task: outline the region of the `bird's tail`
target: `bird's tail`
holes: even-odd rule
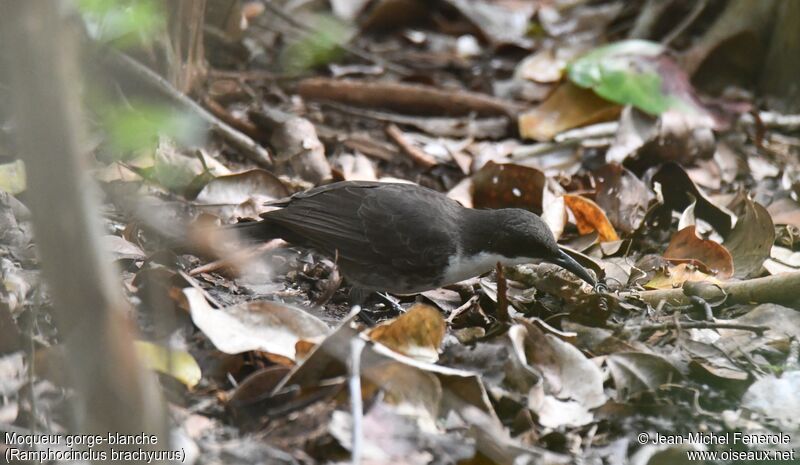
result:
[[[222,229],[239,235],[240,239],[249,242],[258,242],[267,241],[275,239],[283,239],[289,242],[300,241],[300,238],[295,238],[295,234],[278,224],[265,220],[260,221],[247,221],[229,225],[222,226]]]
[[[237,234],[242,240],[248,241],[266,241],[280,237],[280,235],[274,234],[273,228],[261,221],[246,221],[234,224],[224,225],[220,228],[224,231]]]

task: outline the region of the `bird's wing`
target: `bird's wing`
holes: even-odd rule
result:
[[[449,230],[443,225],[450,224],[450,218],[439,218],[442,209],[438,208],[442,203],[451,201],[440,194],[424,188],[409,189],[405,186],[395,186],[385,188],[366,197],[359,211],[367,237],[374,252],[380,255],[397,270],[427,274],[433,274],[447,265],[449,256],[457,252],[455,236],[459,232]],[[444,214],[451,214],[450,210],[444,209]]]
[[[331,255],[337,252],[355,265],[368,267],[389,265],[398,270],[419,271],[446,265],[447,253],[456,248],[450,231],[436,227],[435,214],[425,206],[437,201],[442,202],[440,195],[427,189],[399,185],[376,183],[348,183],[331,184],[296,195],[286,202],[283,209],[262,214],[265,220],[279,225],[302,237],[312,246]]]
[[[261,215],[265,222],[278,225],[290,231],[313,247],[332,255],[339,249],[340,253],[369,249],[369,243],[362,226],[358,211],[365,197],[371,189],[355,185],[344,185],[337,183],[295,195],[281,204],[285,208],[265,213]]]

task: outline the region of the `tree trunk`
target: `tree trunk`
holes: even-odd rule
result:
[[[141,449],[168,450],[164,408],[153,376],[139,368],[132,342],[132,326],[125,315],[127,309],[116,281],[118,275],[102,252],[97,214],[100,209],[88,174],[77,65],[77,44],[68,21],[68,3],[49,0],[0,1],[0,31],[8,65],[5,71],[9,77],[18,148],[26,164],[28,180],[27,196],[40,255],[42,271],[53,300],[59,333],[65,340],[67,370],[78,397],[73,409],[79,432],[104,435],[111,433],[156,435],[159,442],[154,446],[133,446]],[[109,445],[100,445],[90,451],[109,453]]]

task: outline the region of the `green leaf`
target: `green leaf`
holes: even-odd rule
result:
[[[164,136],[174,139],[182,145],[195,145],[203,139],[202,125],[197,118],[187,113],[178,112],[164,106],[145,103],[140,103],[130,107],[115,107],[107,108],[103,115],[103,122],[108,132],[110,147],[117,159],[125,158],[131,153],[155,147],[159,136]]]
[[[145,341],[135,341],[135,347],[138,355],[143,364],[150,369],[171,376],[185,385],[190,389],[197,385],[202,376],[201,369],[191,354],[185,351],[179,350],[174,350]]]
[[[693,98],[687,76],[664,53],[666,49],[660,44],[642,40],[627,40],[597,48],[574,61],[567,67],[569,79],[578,86],[591,89],[600,96],[614,102],[632,105],[649,114],[658,115],[669,109],[692,112],[697,111],[697,105]]]
[[[113,42],[118,48],[124,48],[147,45],[160,33],[165,31],[165,16],[161,3],[154,0],[78,0],[77,4],[79,10],[82,14],[90,35],[96,40],[103,42]]]
[[[290,74],[298,74],[331,62],[341,57],[343,53],[341,46],[345,44],[353,37],[354,31],[349,25],[333,17],[325,15],[317,15],[310,20],[312,31],[300,39],[289,43],[281,53],[280,60],[283,69]]]

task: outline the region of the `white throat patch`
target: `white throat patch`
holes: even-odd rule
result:
[[[491,270],[500,262],[504,265],[515,265],[527,263],[533,263],[537,259],[527,258],[519,258],[513,259],[494,253],[483,252],[479,254],[471,256],[456,255],[449,260],[447,267],[445,271],[442,285],[446,285],[456,283],[479,275]]]

